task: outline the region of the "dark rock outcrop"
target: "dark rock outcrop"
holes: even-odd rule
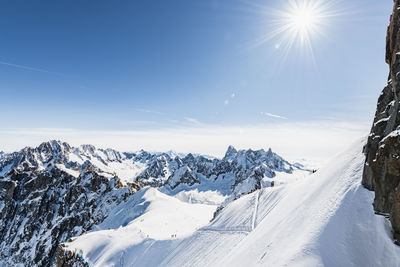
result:
[[[75,252],[68,250],[64,249],[65,245],[61,244],[57,247],[57,251],[53,266],[56,267],[85,267],[90,266],[90,265],[86,263],[79,252]]]
[[[79,235],[91,229],[95,220],[100,222],[107,216],[109,208],[123,201],[131,192],[126,188],[116,189],[117,181],[111,180],[93,173],[85,173],[76,178],[55,168],[54,169],[39,172],[15,171],[4,180],[0,181],[0,232],[0,259],[9,266],[14,266],[18,263],[27,266],[49,266],[54,258],[57,246],[60,242],[65,242],[68,238]]]
[[[374,209],[377,213],[390,214],[391,221],[394,231],[394,237],[400,241],[400,190],[399,186],[400,182],[400,117],[399,113],[400,101],[399,97],[400,95],[400,0],[395,0],[393,12],[387,32],[386,47],[386,61],[389,66],[390,71],[387,85],[382,92],[378,100],[377,109],[371,132],[364,150],[366,157],[362,183],[367,188],[375,191]]]

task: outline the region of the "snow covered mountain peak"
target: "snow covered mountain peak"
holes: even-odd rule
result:
[[[0,160],[0,226],[10,230],[2,233],[0,244],[0,264],[11,265],[22,263],[26,266],[49,265],[54,257],[57,245],[66,241],[69,237],[81,235],[94,227],[93,222],[102,222],[112,212],[113,208],[119,205],[136,193],[149,187],[156,188],[162,193],[189,203],[201,202],[212,207],[204,207],[207,212],[207,220],[201,219],[201,224],[210,221],[217,205],[226,200],[233,200],[261,188],[285,183],[289,179],[298,179],[297,171],[306,174],[310,173],[291,164],[271,151],[257,150],[237,150],[231,146],[228,150],[227,156],[221,159],[193,154],[150,153],[142,150],[135,153],[120,152],[113,149],[99,149],[92,145],[83,145],[74,147],[65,142],[53,140],[41,144],[35,148],[27,147],[17,152],[1,155]],[[189,217],[193,215],[188,206],[179,204]]]
[[[233,146],[229,147],[223,159],[212,159],[199,155],[188,154],[182,157],[178,154],[162,153],[153,154],[142,150],[136,153],[126,153],[117,151],[113,149],[98,149],[92,145],[82,145],[74,148],[65,142],[54,140],[40,144],[37,148],[27,147],[18,152],[4,155],[0,160],[0,176],[14,169],[21,171],[43,171],[53,166],[76,177],[88,170],[93,170],[106,177],[118,177],[123,184],[136,184],[140,187],[148,185],[157,187],[164,186],[169,186],[171,190],[175,190],[180,184],[190,186],[201,185],[203,180],[207,183],[218,180],[224,183],[221,192],[226,195],[234,192],[236,187],[244,181],[250,179],[254,180],[250,190],[261,187],[261,180],[265,178],[274,178],[277,172],[292,173],[297,167],[291,164],[270,150],[266,151],[262,150],[236,150]],[[178,187],[178,191],[183,189]]]
[[[262,149],[258,150],[236,150],[233,146],[229,146],[227,151],[223,159],[225,161],[233,163],[242,167],[243,168],[247,168],[253,165],[264,165],[272,170],[281,171],[285,172],[290,173],[297,167],[285,160],[281,157],[275,153],[270,148],[266,151]],[[271,178],[275,175],[272,172],[270,176]]]
[[[224,157],[225,160],[231,160],[236,156],[238,151],[231,145],[230,145],[227,150]]]

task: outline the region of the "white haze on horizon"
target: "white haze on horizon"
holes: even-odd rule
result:
[[[190,127],[129,131],[116,131],[69,129],[10,129],[0,130],[0,140],[4,140],[0,146],[0,151],[10,152],[17,151],[26,146],[35,147],[42,142],[55,139],[67,142],[74,146],[85,144],[91,144],[100,148],[112,148],[123,152],[136,151],[140,150],[165,152],[171,150],[181,153],[194,153],[222,157],[226,151],[228,146],[232,145],[237,149],[266,149],[270,148],[276,153],[290,161],[305,159],[319,165],[344,150],[355,141],[368,135],[369,130],[367,125],[344,122],[306,122],[304,123],[283,123],[243,126],[224,126],[202,125]]]

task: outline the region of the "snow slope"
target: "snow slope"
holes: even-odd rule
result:
[[[400,266],[400,248],[394,245],[391,239],[390,226],[384,218],[375,215],[372,208],[373,194],[365,189],[360,185],[364,158],[362,151],[363,142],[359,142],[346,152],[337,157],[321,171],[308,179],[289,185],[276,196],[281,198],[273,208],[247,237],[220,262],[227,266],[238,266],[244,263],[252,265],[288,266]],[[271,205],[267,202],[258,206],[265,208]]]
[[[198,229],[208,224],[212,218],[217,205],[195,204],[189,204],[178,199],[159,192],[158,189],[147,187],[134,195],[126,202],[120,205],[112,211],[108,218],[103,221],[100,225],[95,225],[96,231],[87,234],[78,238],[74,242],[66,244],[70,250],[80,251],[83,247],[89,263],[98,266],[113,266],[117,263],[121,266],[126,266],[122,263],[129,263],[129,267],[134,261],[143,262],[140,256],[147,250],[154,245],[158,248],[158,257],[168,252],[168,247],[172,247],[173,243],[177,243],[178,238],[183,238],[192,234]],[[148,258],[149,264],[154,264],[153,258]]]
[[[168,238],[142,238],[137,242],[140,237],[138,232],[127,232],[124,227],[114,230],[100,231],[81,236],[68,245],[69,249],[80,251],[89,262],[96,266],[130,266],[138,262],[142,266],[315,266],[400,266],[400,248],[392,243],[389,222],[383,217],[375,215],[372,208],[373,194],[362,187],[360,183],[364,158],[362,151],[363,141],[360,141],[343,154],[339,155],[317,173],[296,181],[274,187],[264,188],[228,204],[211,223],[198,230],[194,231],[202,223],[194,224],[191,230],[186,232],[186,237]],[[140,216],[125,228],[141,220]],[[176,220],[172,218],[159,218],[166,221]],[[159,222],[166,232],[169,228],[162,226],[163,222]],[[104,253],[108,255],[104,261]],[[98,246],[104,247],[99,251]],[[116,243],[121,244],[115,248]]]

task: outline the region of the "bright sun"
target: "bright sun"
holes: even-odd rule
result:
[[[316,33],[319,29],[320,25],[319,24],[324,18],[321,6],[315,3],[319,2],[303,1],[304,2],[291,1],[290,7],[288,11],[283,14],[283,20],[285,31],[289,31],[292,36],[297,36],[301,42],[309,41]]]
[[[276,50],[283,51],[286,57],[292,49],[296,48],[298,53],[313,60],[313,44],[320,37],[324,35],[328,23],[328,19],[338,15],[336,11],[335,13],[334,0],[287,0],[288,5],[281,10],[276,10],[272,12],[273,18],[270,25],[271,29],[264,40],[274,39],[276,43],[275,43],[274,47]]]
[[[266,42],[272,42],[274,50],[282,55],[282,62],[290,55],[294,55],[303,57],[315,64],[314,53],[314,46],[321,41],[324,37],[328,37],[327,32],[334,22],[335,18],[343,15],[338,6],[336,0],[286,0],[278,3],[285,3],[278,9],[274,9],[266,8],[262,13],[266,15],[267,21],[265,34],[261,36],[258,40],[254,41],[255,46]]]
[[[316,20],[316,16],[313,11],[314,10],[304,8],[300,8],[296,10],[295,10],[292,16],[291,20],[293,25],[292,26],[298,30],[303,31],[305,31],[315,26]]]

